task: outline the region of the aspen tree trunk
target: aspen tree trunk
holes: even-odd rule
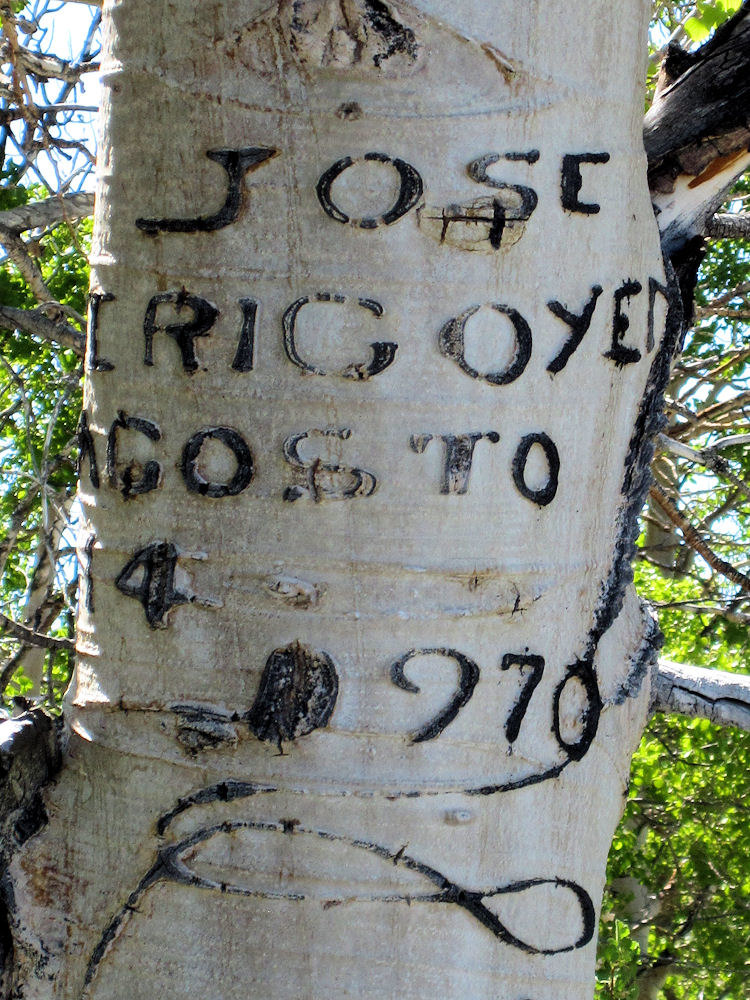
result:
[[[26,998],[433,998],[581,1000],[592,997],[597,921],[609,843],[622,808],[630,760],[646,719],[657,630],[631,590],[629,561],[676,330],[648,192],[641,136],[647,3],[493,0],[280,0],[105,0],[106,70],[80,496],[84,517],[78,671],[66,707],[68,738],[63,772],[7,880],[17,994]]]

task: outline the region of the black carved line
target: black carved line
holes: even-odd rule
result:
[[[648,353],[652,351],[655,345],[655,305],[656,295],[660,294],[668,299],[668,287],[651,277],[649,277],[649,300],[648,319],[646,348]]]
[[[243,317],[239,343],[231,367],[234,371],[243,372],[253,371],[254,363],[255,329],[257,316],[258,304],[256,300],[248,298],[239,299],[239,304],[241,308]]]
[[[194,806],[215,802],[228,802],[262,793],[276,792],[278,789],[274,786],[261,785],[251,782],[230,779],[205,787],[187,796],[178,799],[177,804],[170,810],[159,818],[156,825],[157,835],[162,836],[175,818]]]
[[[180,468],[188,490],[210,498],[220,498],[237,495],[246,489],[254,476],[254,465],[251,452],[243,437],[236,431],[231,428],[222,426],[204,429],[194,434],[188,441],[183,450]],[[227,483],[210,482],[203,479],[197,469],[197,464],[204,442],[209,439],[218,440],[233,453],[237,463],[237,467],[233,476]]]
[[[85,606],[88,612],[94,612],[94,593],[93,570],[93,553],[96,540],[96,535],[92,532],[88,537],[83,547],[84,555],[84,566],[83,566],[85,585]]]
[[[156,235],[159,231],[177,233],[213,232],[231,224],[238,218],[242,200],[242,182],[247,172],[256,168],[278,154],[279,150],[263,147],[252,147],[237,150],[225,149],[207,151],[206,156],[223,167],[227,176],[227,194],[223,205],[217,212],[210,215],[182,219],[166,218],[136,218],[136,226],[148,235]]]
[[[554,443],[545,432],[527,434],[521,441],[517,449],[512,462],[512,472],[514,483],[521,494],[526,498],[539,506],[545,506],[552,502],[557,492],[559,480],[560,460],[558,451]],[[528,487],[525,480],[525,470],[529,454],[533,445],[540,445],[544,451],[549,469],[549,475],[547,483],[543,488],[535,490]]]
[[[455,660],[459,668],[459,679],[457,691],[446,708],[411,736],[411,743],[417,743],[434,739],[455,719],[461,709],[470,699],[480,676],[480,669],[473,660],[456,650],[447,648],[424,648],[410,650],[392,665],[390,671],[391,681],[398,687],[407,692],[418,694],[421,689],[407,678],[404,669],[407,663],[416,656],[437,655]]]
[[[90,479],[92,486],[97,490],[100,486],[100,480],[94,442],[88,423],[88,418],[86,413],[82,411],[77,430],[78,457],[76,467],[77,476],[80,481],[84,459],[88,458]]]
[[[590,215],[599,213],[600,205],[596,203],[586,203],[579,200],[579,195],[583,182],[580,169],[581,164],[606,164],[610,159],[610,154],[606,152],[599,153],[567,154],[563,157],[562,169],[561,190],[562,207],[567,211]]]
[[[557,877],[524,879],[484,891],[471,890],[457,885],[437,870],[411,857],[402,849],[396,852],[377,844],[321,830],[309,829],[282,819],[277,821],[261,821],[239,820],[222,822],[199,829],[175,844],[163,846],[158,850],[156,861],[107,926],[89,961],[84,981],[84,989],[91,983],[107,950],[129,918],[140,911],[140,904],[147,891],[158,882],[169,882],[232,895],[270,899],[305,900],[304,894],[285,891],[255,890],[224,882],[217,882],[195,874],[183,859],[192,856],[196,847],[215,836],[243,829],[265,833],[275,832],[283,836],[313,836],[334,844],[343,844],[372,854],[386,862],[423,876],[437,891],[417,895],[396,893],[375,899],[379,902],[399,902],[455,905],[466,911],[503,943],[532,955],[556,955],[583,948],[592,941],[595,929],[595,909],[591,897],[578,883]],[[582,932],[573,943],[560,948],[540,949],[513,935],[483,901],[496,896],[515,895],[542,885],[551,885],[571,891],[579,905],[582,922]],[[372,896],[348,897],[347,902],[373,902]],[[215,801],[215,786],[211,786],[209,798],[194,801]],[[256,794],[257,786],[248,785],[248,795]]]
[[[613,360],[620,367],[629,364],[637,363],[641,358],[641,352],[636,348],[625,346],[622,342],[625,335],[630,326],[630,319],[622,310],[623,301],[639,294],[643,290],[639,281],[627,280],[614,291],[614,306],[611,348],[605,352],[604,356]]]
[[[91,371],[106,372],[114,369],[114,364],[98,356],[98,346],[97,337],[98,333],[99,313],[101,302],[115,301],[115,295],[108,293],[91,292],[89,296],[88,334],[86,356],[86,370]]]
[[[506,720],[505,727],[506,738],[510,744],[514,743],[519,734],[521,724],[527,711],[531,698],[543,675],[545,663],[544,658],[538,655],[530,654],[518,654],[508,653],[503,656],[501,663],[501,670],[506,671],[517,664],[523,672],[523,667],[527,666],[531,668],[528,678],[522,687],[518,700],[513,707]]]
[[[583,338],[590,327],[597,301],[603,290],[599,284],[592,286],[590,298],[580,315],[570,312],[560,301],[552,300],[546,304],[549,310],[571,328],[571,336],[559,353],[547,366],[547,371],[556,374],[563,370],[571,356],[579,346]]]
[[[540,157],[540,153],[538,149],[533,149],[526,152],[507,152],[504,154],[506,160],[513,161],[521,161],[526,162],[532,165],[539,161]]]
[[[362,157],[366,161],[374,161],[390,164],[397,170],[400,180],[399,194],[394,205],[379,218],[364,218],[353,220],[332,201],[331,191],[333,184],[340,175],[357,161],[347,156],[336,162],[321,175],[316,187],[316,192],[321,206],[329,217],[343,224],[354,224],[363,229],[376,229],[380,224],[389,225],[397,221],[415,207],[423,193],[423,182],[418,172],[413,166],[398,158],[391,158],[381,153],[371,152]]]

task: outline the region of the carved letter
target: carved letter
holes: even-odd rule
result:
[[[500,249],[504,228],[509,223],[526,223],[538,205],[538,197],[535,191],[527,186],[502,182],[489,176],[488,168],[500,161],[501,155],[497,153],[488,153],[471,162],[467,168],[468,175],[477,182],[511,194],[494,200],[494,217],[489,236],[490,244],[496,249]],[[526,153],[505,153],[505,160],[522,161],[532,164],[538,161],[539,153],[536,149]]]
[[[308,497],[317,503],[324,499],[339,500],[371,496],[376,489],[377,481],[373,474],[365,470],[332,464],[324,464],[319,457],[304,460],[299,454],[298,449],[302,441],[309,440],[313,435],[341,440],[348,440],[352,434],[349,428],[337,429],[326,429],[313,429],[289,436],[284,442],[283,451],[285,459],[298,473],[299,484],[286,488],[283,497],[286,502],[293,502],[303,497]]]
[[[318,375],[334,375],[350,379],[365,380],[380,373],[389,367],[394,361],[398,345],[392,342],[375,342],[370,345],[373,355],[370,361],[352,364],[338,371],[328,372],[307,361],[300,355],[296,343],[296,327],[298,315],[303,308],[311,302],[310,298],[306,296],[295,301],[285,312],[282,319],[285,351],[289,360],[307,373]],[[358,306],[368,311],[378,319],[383,315],[383,308],[378,302],[367,298],[358,298]],[[340,294],[316,293],[314,302],[335,303],[341,305],[347,301],[346,297]]]
[[[242,200],[242,181],[247,172],[256,168],[276,155],[279,151],[272,148],[252,147],[238,150],[224,149],[207,151],[206,156],[223,167],[227,176],[227,192],[224,204],[218,212],[207,216],[181,219],[159,218],[152,219],[140,218],[136,219],[136,226],[149,235],[155,235],[160,231],[178,233],[211,232],[224,228],[234,222],[238,217]]]
[[[183,368],[189,374],[193,374],[198,368],[194,345],[195,338],[206,336],[218,317],[219,311],[213,304],[202,298],[188,294],[184,289],[178,292],[168,292],[155,295],[148,304],[144,319],[144,330],[145,346],[144,363],[149,366],[153,366],[153,339],[156,332],[162,330],[175,340],[180,350]],[[173,304],[178,314],[186,307],[192,311],[193,319],[187,322],[162,326],[156,324],[156,314],[159,305],[165,303]]]
[[[341,223],[364,229],[374,229],[381,225],[389,225],[397,221],[409,212],[417,204],[423,193],[423,181],[414,167],[399,158],[393,159],[382,153],[370,152],[361,159],[355,160],[347,156],[338,161],[324,172],[318,182],[316,189],[319,201],[323,209],[329,217]],[[365,161],[374,161],[392,165],[398,173],[400,180],[399,194],[393,206],[380,217],[364,217],[352,219],[333,202],[331,192],[334,181],[347,169],[356,163]]]
[[[454,435],[438,435],[444,446],[444,466],[440,490],[441,494],[466,494],[471,473],[475,444],[485,438],[495,445],[500,439],[499,434],[493,430],[485,433],[478,432]],[[411,435],[410,446],[416,454],[422,454],[433,439],[433,434]]]
[[[539,506],[545,506],[552,502],[556,494],[558,486],[560,463],[558,450],[550,438],[544,432],[526,435],[521,441],[515,454],[512,464],[512,471],[514,483],[522,495]],[[525,477],[526,466],[531,449],[535,445],[540,445],[546,456],[549,471],[547,484],[542,488],[534,490],[527,485]]]
[[[161,469],[159,463],[153,460],[147,462],[142,469],[137,461],[133,460],[122,469],[118,468],[118,448],[117,435],[119,429],[134,430],[142,434],[152,441],[158,441],[161,437],[160,431],[154,423],[143,418],[127,416],[123,411],[119,411],[110,428],[107,439],[107,448],[106,467],[109,484],[115,489],[119,489],[126,501],[133,496],[149,492],[158,488]],[[140,473],[140,478],[134,478],[134,474]]]
[[[80,480],[84,459],[89,458],[89,475],[92,486],[97,490],[100,485],[100,481],[93,437],[88,426],[87,414],[82,411],[77,430],[78,453],[77,468],[77,475]]]
[[[560,746],[572,760],[577,761],[583,758],[592,744],[597,732],[602,703],[595,672],[592,663],[583,661],[578,661],[567,669],[566,675],[556,688],[553,700],[553,731]],[[571,682],[578,682],[586,695],[586,706],[582,714],[582,733],[576,741],[568,742],[563,736],[561,730],[560,705],[563,693]]]
[[[439,336],[439,347],[442,354],[454,360],[463,371],[472,378],[484,380],[494,385],[504,385],[512,383],[523,373],[531,356],[532,348],[532,333],[528,324],[518,311],[504,304],[492,303],[491,308],[502,315],[507,315],[514,329],[516,342],[516,350],[510,366],[504,370],[484,373],[480,373],[467,362],[465,355],[465,330],[468,320],[480,310],[481,306],[473,306],[457,317],[449,321],[441,330]]]
[[[547,371],[556,374],[563,370],[572,355],[578,347],[591,324],[597,301],[603,290],[600,285],[593,285],[591,297],[580,315],[571,312],[561,303],[555,300],[548,302],[547,306],[553,314],[567,324],[571,330],[571,337],[547,367]]]
[[[115,301],[115,296],[110,293],[91,292],[89,296],[88,334],[86,354],[86,370],[102,372],[114,370],[114,365],[105,359],[99,357],[97,340],[99,313],[101,302]]]
[[[581,163],[594,164],[606,164],[611,159],[608,152],[596,153],[570,154],[564,155],[562,166],[562,207],[568,211],[584,214],[597,214],[600,210],[600,204],[581,202],[578,197],[583,183],[580,169]]]
[[[392,665],[390,675],[392,682],[404,691],[417,694],[421,689],[407,678],[404,671],[406,664],[415,657],[433,655],[446,657],[455,660],[459,668],[459,681],[456,693],[449,704],[434,718],[419,730],[411,735],[411,742],[416,743],[434,739],[454,720],[462,707],[470,700],[480,675],[479,667],[473,660],[454,649],[442,648],[411,649]]]
[[[505,672],[515,665],[519,666],[522,676],[526,665],[531,668],[525,681],[522,685],[517,701],[508,716],[505,725],[505,734],[509,743],[514,743],[519,733],[521,724],[525,716],[532,696],[542,677],[545,664],[543,657],[531,654],[514,654],[510,653],[503,656],[500,668]]]
[[[203,430],[193,435],[184,447],[181,463],[181,471],[188,490],[212,498],[220,498],[239,494],[248,486],[253,477],[254,469],[252,456],[249,447],[239,433],[229,427],[211,427]],[[205,480],[198,471],[197,464],[204,442],[208,439],[218,440],[234,454],[237,464],[236,471],[228,483],[218,483]]]
[[[641,352],[636,348],[625,346],[622,342],[625,334],[630,326],[630,318],[622,312],[622,301],[642,292],[642,285],[637,281],[627,280],[614,292],[614,309],[612,333],[612,344],[610,349],[604,353],[605,357],[612,359],[619,367],[638,362],[641,358]]]

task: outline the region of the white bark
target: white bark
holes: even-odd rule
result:
[[[677,713],[692,717],[706,718],[716,724],[727,725],[750,731],[750,679],[741,675],[663,660],[659,660],[652,691],[652,712],[666,712]]]
[[[347,997],[584,999],[592,994],[596,922],[609,842],[621,809],[631,756],[647,716],[654,630],[627,581],[635,515],[643,499],[655,409],[674,345],[674,326],[665,334],[666,286],[640,143],[647,6],[561,2],[256,2],[105,3],[107,49],[94,282],[99,318],[90,343],[82,495],[85,518],[78,672],[68,702],[70,737],[64,773],[48,797],[50,823],[12,866],[17,975],[25,998]],[[203,321],[193,360],[184,340],[193,319]],[[243,197],[232,199],[232,169]]]

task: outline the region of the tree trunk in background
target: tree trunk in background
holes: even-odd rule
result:
[[[16,982],[25,998],[427,998],[584,1000],[592,995],[597,919],[608,850],[646,714],[656,630],[631,590],[629,560],[676,332],[647,185],[641,136],[647,3],[495,0],[227,2],[104,2],[107,52],[81,491],[85,519],[78,672],[65,710],[70,734],[62,777],[46,798],[47,823],[12,863],[8,887]]]

